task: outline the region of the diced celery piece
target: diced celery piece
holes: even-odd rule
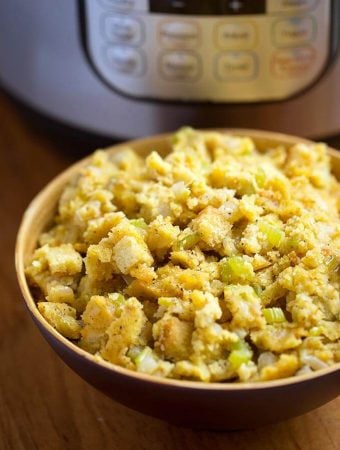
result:
[[[253,353],[250,347],[244,340],[240,339],[240,340],[233,344],[232,349],[228,357],[228,360],[232,369],[236,370],[243,364],[248,362],[252,359]]]
[[[140,348],[142,347],[135,347],[132,351],[132,347],[129,352],[130,353],[131,351],[132,355],[131,358],[136,365],[137,367],[141,364],[143,360],[147,355],[151,354],[152,350],[148,347]]]
[[[264,308],[263,311],[263,315],[265,319],[268,324],[285,322],[286,320],[283,310],[279,307],[274,307],[270,308]]]
[[[327,260],[326,264],[330,272],[333,273],[337,272],[339,270],[339,266],[340,266],[338,258],[336,256],[332,256]]]
[[[196,233],[191,233],[178,240],[175,245],[175,250],[185,250],[193,248],[199,241],[199,235]]]
[[[319,336],[323,334],[323,328],[320,326],[315,326],[309,329],[309,335],[314,337]]]
[[[159,305],[164,307],[167,308],[171,307],[173,304],[173,298],[169,297],[159,297],[158,299],[158,303]]]
[[[179,143],[180,141],[184,141],[186,138],[191,137],[195,134],[195,130],[192,128],[188,126],[184,126],[178,130],[172,137],[172,143],[175,145]]]
[[[201,168],[205,171],[209,169],[210,167],[210,166],[209,162],[205,161],[201,161]]]
[[[296,236],[291,236],[285,240],[285,246],[288,251],[290,250],[294,250],[298,249],[300,241],[300,239]]]
[[[241,365],[250,361],[252,356],[251,352],[245,349],[241,350],[236,350],[231,352],[228,358],[231,368],[235,370],[239,368]]]
[[[193,247],[198,243],[199,239],[199,237],[197,233],[193,233],[183,238],[181,244],[184,249],[188,249]]]
[[[256,193],[256,187],[254,181],[246,180],[243,181],[239,183],[239,184],[236,188],[238,194],[242,196],[247,195],[252,195]]]
[[[123,304],[125,302],[125,298],[122,294],[118,294],[117,299],[116,297],[116,302],[119,304]]]
[[[249,345],[244,339],[240,338],[235,342],[233,342],[230,346],[230,350],[232,351],[246,349],[250,349]]]
[[[255,148],[255,147],[254,143],[252,139],[248,137],[246,137],[242,139],[243,148],[243,152],[247,153],[245,154],[250,154],[254,152]]]
[[[243,281],[251,281],[254,276],[254,271],[252,266],[250,262],[246,261],[243,257],[239,256],[231,256],[221,260],[220,264],[221,274],[222,281],[226,282]]]
[[[257,285],[254,285],[253,288],[256,294],[256,295],[260,297],[262,293],[263,289],[262,290],[261,286]]]
[[[287,239],[287,246],[291,249],[297,248],[299,246],[300,240],[297,236],[293,236]]]
[[[146,224],[144,219],[142,218],[138,218],[140,219],[131,219],[130,222],[133,225],[138,228],[145,229],[147,228],[147,224]]]
[[[122,305],[125,301],[125,297],[122,294],[118,293],[113,293],[108,295],[111,300],[116,304],[118,305]]]
[[[261,223],[259,228],[261,232],[265,235],[267,240],[271,247],[278,247],[280,244],[284,236],[284,232],[278,227],[270,224],[268,223]]]
[[[266,180],[267,179],[266,174],[262,167],[258,167],[256,172],[255,175],[255,179],[258,186],[258,187],[262,188],[265,184]]]
[[[124,304],[125,302],[125,298],[122,294],[118,293],[110,293],[112,294],[108,294],[108,296],[112,302],[113,304],[116,317],[120,317],[122,313]]]
[[[141,353],[143,349],[139,346],[133,346],[128,350],[127,355],[131,360],[135,362],[135,361]]]
[[[179,141],[180,140],[178,134],[179,133],[176,133],[172,135],[171,140],[173,145],[176,145]]]

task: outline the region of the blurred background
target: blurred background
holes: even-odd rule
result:
[[[338,52],[339,42],[340,2],[329,0],[262,0],[257,1],[213,0],[199,2],[190,0],[41,0],[0,2],[0,83],[16,100],[41,116],[64,126],[70,134],[71,129],[109,139],[124,139],[174,130],[183,125],[199,127],[242,127],[265,129],[322,139],[340,134],[340,60]]]

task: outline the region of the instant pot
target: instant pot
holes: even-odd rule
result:
[[[11,0],[0,3],[0,84],[16,98],[43,115],[78,129],[114,138],[129,138],[172,130],[185,124],[200,127],[241,127],[267,129],[312,137],[328,136],[340,132],[340,61],[337,55],[339,36],[340,1],[326,0],[128,0]]]

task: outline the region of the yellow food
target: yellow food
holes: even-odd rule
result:
[[[61,196],[53,225],[40,236],[39,245],[26,268],[27,278],[34,291],[40,312],[56,330],[96,357],[133,370],[164,377],[205,381],[263,381],[297,375],[327,367],[340,361],[340,220],[340,185],[331,174],[326,145],[300,143],[288,148],[282,146],[259,151],[251,139],[213,132],[200,132],[185,127],[174,135],[171,153],[162,158],[154,149],[144,160],[128,148],[117,153],[97,151],[90,162],[66,187]]]

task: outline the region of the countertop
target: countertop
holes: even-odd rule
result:
[[[93,388],[71,371],[57,356],[44,340],[33,323],[26,310],[16,281],[13,258],[16,233],[22,214],[32,197],[54,176],[75,160],[74,148],[69,144],[58,142],[43,131],[31,126],[22,116],[13,102],[0,93],[0,230],[0,283],[1,289],[0,306],[0,450],[43,449],[149,449],[215,449],[288,450],[292,449],[333,450],[340,448],[340,397],[329,403],[305,415],[277,424],[254,430],[227,432],[210,432],[179,428],[130,410],[114,402]]]

